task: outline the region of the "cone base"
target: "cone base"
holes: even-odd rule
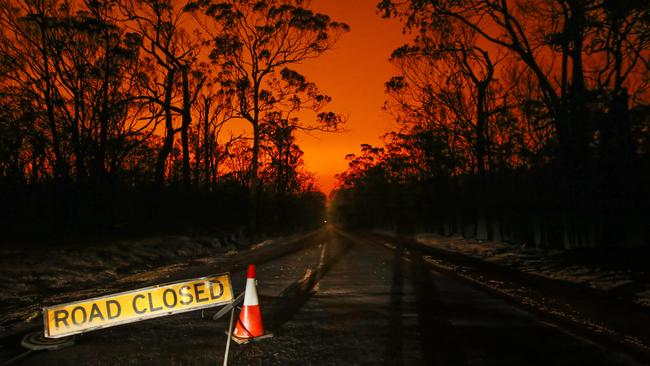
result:
[[[233,332],[234,335],[240,338],[252,338],[261,336],[264,334],[264,330],[261,313],[259,305],[246,305],[244,302],[239,319]]]
[[[265,331],[263,335],[257,337],[243,338],[238,337],[233,334],[231,335],[231,339],[235,342],[239,344],[246,344],[250,342],[255,342],[274,337],[274,334],[271,332]],[[225,334],[228,335],[228,331],[226,329]]]

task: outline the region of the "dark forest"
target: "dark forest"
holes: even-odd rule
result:
[[[312,174],[305,168],[301,150],[295,140],[295,130],[338,131],[343,117],[325,109],[331,98],[319,91],[318,87],[292,68],[295,64],[318,56],[329,49],[348,26],[296,5],[281,6],[251,2],[189,2],[181,5],[172,1],[3,1],[0,7],[0,130],[0,195],[3,202],[2,231],[11,237],[55,237],[61,240],[86,234],[101,235],[124,232],[143,233],[159,230],[182,230],[185,226],[254,232],[287,232],[320,224],[324,217],[325,197],[317,188]],[[239,130],[225,126],[237,123]]]
[[[362,153],[348,155],[349,170],[339,175],[339,187],[332,203],[338,220],[352,227],[383,227],[408,232],[429,231],[522,243],[538,247],[565,248],[627,246],[645,246],[649,240],[648,211],[650,188],[650,109],[648,105],[650,14],[648,4],[642,1],[568,1],[489,1],[383,2],[378,5],[384,16],[402,18],[406,29],[414,34],[414,41],[394,51],[390,60],[399,72],[386,83],[386,109],[398,121],[399,129],[384,136],[384,146],[362,145]]]

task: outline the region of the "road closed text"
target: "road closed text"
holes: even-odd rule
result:
[[[56,338],[112,326],[220,305],[231,302],[233,298],[231,283],[229,273],[155,286],[86,300],[44,308],[45,337]]]

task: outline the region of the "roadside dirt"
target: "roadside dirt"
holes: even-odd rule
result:
[[[120,241],[101,246],[55,248],[28,255],[21,250],[5,250],[0,257],[0,311],[0,339],[39,325],[42,307],[156,284],[196,268],[207,267],[224,268],[225,264],[238,263],[238,259],[249,256],[251,252],[266,252],[266,247],[270,246],[279,251],[312,233],[266,240],[244,248],[231,238],[187,237],[160,237],[137,241]]]

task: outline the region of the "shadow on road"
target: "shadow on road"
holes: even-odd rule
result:
[[[328,228],[327,238],[322,244],[318,263],[312,268],[307,269],[303,278],[293,283],[283,291],[273,305],[273,309],[269,317],[269,327],[275,332],[279,332],[283,324],[291,320],[300,309],[316,292],[314,289],[318,283],[329,271],[355,244],[349,240],[338,240],[343,238]]]
[[[462,343],[454,329],[447,319],[446,310],[443,304],[429,268],[420,255],[408,255],[411,262],[411,280],[416,296],[416,306],[418,314],[422,355],[427,365],[436,365],[447,366],[467,364],[459,348]]]
[[[394,251],[392,269],[392,277],[389,310],[389,332],[386,338],[384,365],[402,365],[403,342],[395,342],[395,339],[403,339],[402,315],[403,287],[404,277],[403,272],[404,262],[402,258],[403,252],[403,247],[397,247]]]

